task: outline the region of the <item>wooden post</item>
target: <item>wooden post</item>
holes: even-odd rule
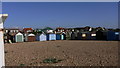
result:
[[[0,68],[3,66],[5,66],[5,62],[4,53],[4,43],[3,40],[4,42],[3,35],[3,24],[5,20],[8,16],[8,14],[0,14]]]

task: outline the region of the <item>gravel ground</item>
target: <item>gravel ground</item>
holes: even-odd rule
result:
[[[6,66],[117,66],[118,62],[118,42],[116,41],[89,41],[71,40],[63,40],[65,41],[59,40],[61,41],[54,41],[36,42],[27,42],[21,43],[5,44],[5,60]],[[57,63],[43,63],[43,60],[49,58],[55,58],[63,61],[61,61]]]

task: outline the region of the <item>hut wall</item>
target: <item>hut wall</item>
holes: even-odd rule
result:
[[[28,36],[28,42],[32,42],[35,41],[35,36]]]
[[[107,34],[107,39],[108,41],[112,41],[115,40],[115,32],[112,31],[108,31]]]
[[[28,37],[28,42],[32,42],[36,40],[36,38],[34,34],[29,34]]]

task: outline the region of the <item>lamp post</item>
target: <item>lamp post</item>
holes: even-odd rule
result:
[[[5,62],[4,53],[4,43],[3,40],[4,42],[3,37],[3,25],[5,21],[8,16],[8,14],[0,14],[0,68],[3,66],[5,66]]]

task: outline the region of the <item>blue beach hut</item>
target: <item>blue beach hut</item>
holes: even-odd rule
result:
[[[36,37],[36,41],[46,41],[47,39],[47,38],[46,34],[42,33],[43,34],[37,34]]]
[[[107,40],[110,41],[116,40],[115,39],[115,32],[113,31],[108,31],[107,34]]]
[[[56,40],[56,34],[47,34],[47,40]]]
[[[60,34],[56,34],[56,40],[61,40],[61,35]]]

